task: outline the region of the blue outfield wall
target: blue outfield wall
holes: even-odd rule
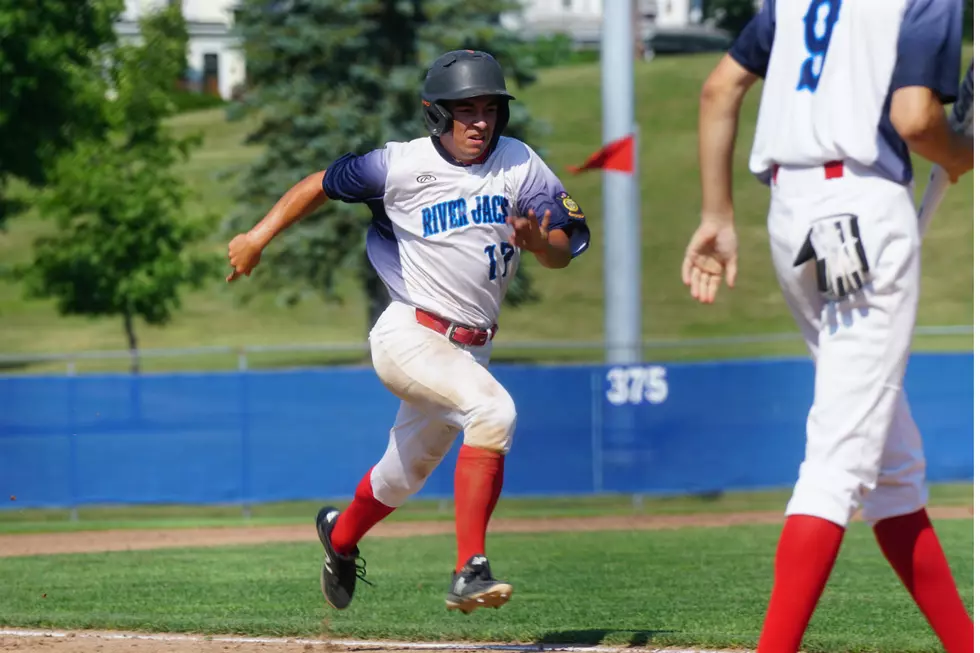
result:
[[[49,376],[0,377],[0,504],[5,508],[121,503],[231,503],[350,496],[362,473],[382,455],[398,404],[368,368],[188,374]],[[804,429],[813,386],[813,368],[808,359],[645,365],[633,367],[494,365],[492,370],[513,395],[518,409],[518,428],[506,471],[504,495],[561,495],[609,492],[674,494],[792,486],[804,451]],[[973,480],[973,354],[915,354],[910,362],[906,386],[912,409],[923,433],[930,481]],[[456,445],[445,463],[439,467],[418,496],[450,497]]]

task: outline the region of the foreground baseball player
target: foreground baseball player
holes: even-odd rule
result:
[[[516,421],[515,403],[504,387],[486,370],[503,298],[524,251],[532,253],[545,268],[563,268],[589,247],[590,233],[583,213],[539,156],[523,142],[501,135],[508,122],[510,99],[502,70],[491,54],[454,50],[439,57],[426,74],[422,94],[424,121],[430,136],[406,142],[393,142],[362,155],[347,154],[293,186],[250,232],[236,236],[229,245],[230,281],[252,272],[264,247],[281,231],[319,207],[326,199],[366,203],[374,216],[366,239],[369,258],[388,289],[392,301],[368,334],[374,367],[382,383],[402,400],[385,454],[363,477],[347,510],[323,507],[315,522],[325,553],[320,585],[327,602],[337,610],[348,607],[363,568],[358,566],[358,541],[375,525],[415,494],[447,453],[461,429],[464,435],[455,470],[456,563],[445,604],[466,614],[478,607],[499,607],[511,597],[512,586],[493,577],[485,550],[486,528],[502,488],[505,455],[510,449]]]
[[[795,653],[833,567],[847,524],[861,505],[882,550],[945,647],[953,653],[973,651],[973,629],[928,516],[922,443],[902,387],[919,297],[920,247],[909,150],[944,167],[954,182],[973,167],[973,140],[951,130],[942,105],[956,99],[961,61],[962,6],[959,0],[767,0],[703,85],[699,119],[702,219],[686,250],[681,275],[695,300],[712,303],[723,278],[731,288],[736,278],[736,238],[731,187],[731,160],[742,98],[757,79],[765,78],[749,169],[772,188],[768,222],[772,259],[782,292],[815,360],[815,397],[807,419],[805,453],[775,556],[775,580],[758,647],[759,653]]]

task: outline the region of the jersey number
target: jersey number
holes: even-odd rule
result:
[[[506,277],[508,272],[508,265],[515,252],[515,248],[509,243],[505,241],[500,243],[500,254],[502,261],[502,265],[501,278]],[[484,250],[489,259],[489,270],[488,277],[491,281],[497,278],[497,270],[498,266],[496,250],[496,245],[488,245]]]
[[[805,43],[810,56],[803,61],[801,68],[797,91],[806,90],[812,92],[816,90],[820,80],[834,27],[839,17],[842,0],[811,0],[806,14],[804,18],[804,29]]]

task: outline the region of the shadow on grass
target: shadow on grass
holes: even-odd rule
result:
[[[624,643],[628,646],[644,646],[648,644],[651,638],[656,635],[667,635],[677,632],[672,630],[624,629],[601,629],[562,630],[546,633],[535,642],[540,645],[555,644],[597,646],[603,643],[609,635],[624,634],[628,637],[615,637],[616,644]]]

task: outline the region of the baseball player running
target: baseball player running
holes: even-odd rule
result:
[[[925,462],[919,433],[902,387],[919,297],[920,247],[909,150],[942,166],[954,181],[973,167],[973,138],[951,130],[942,105],[956,99],[961,61],[962,6],[959,0],[767,0],[705,82],[701,95],[699,125],[702,219],[686,250],[681,275],[695,300],[711,304],[723,279],[734,287],[737,246],[731,188],[731,161],[741,103],[756,79],[765,78],[749,169],[772,189],[768,221],[772,260],[782,292],[815,361],[815,396],[807,419],[805,452],[775,555],[775,579],[758,646],[759,653],[795,653],[836,559],[847,524],[861,504],[882,551],[949,652],[973,651],[972,625],[926,511]]]
[[[254,228],[229,243],[230,281],[252,272],[265,246],[279,233],[329,200],[367,204],[373,215],[366,242],[369,259],[390,293],[391,302],[368,334],[374,367],[382,383],[401,400],[384,456],[361,478],[351,504],[343,511],[327,505],[316,516],[316,527],[325,552],[320,585],[326,601],[337,610],[347,608],[353,596],[357,577],[364,578],[357,543],[373,527],[419,490],[463,430],[454,479],[457,557],[446,601],[446,607],[468,613],[478,607],[499,607],[511,597],[512,586],[493,577],[484,544],[488,523],[502,489],[505,456],[511,447],[516,421],[515,404],[507,391],[487,369],[502,301],[524,251],[532,253],[545,268],[563,268],[590,246],[590,232],[583,213],[541,158],[526,143],[501,135],[508,122],[510,96],[499,63],[488,53],[463,50],[442,54],[428,70],[422,90],[422,107],[428,136],[405,142],[392,142],[362,155],[346,154],[293,186]]]

